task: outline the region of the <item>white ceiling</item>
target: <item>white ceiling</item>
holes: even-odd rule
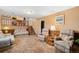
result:
[[[0,10],[4,12],[0,12],[0,14],[9,15],[17,16],[21,16],[26,17],[26,16],[31,17],[38,17],[47,16],[47,15],[55,13],[61,11],[74,7],[75,6],[0,6]],[[32,14],[27,14],[28,11],[32,11]]]

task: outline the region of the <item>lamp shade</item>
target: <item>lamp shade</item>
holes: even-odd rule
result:
[[[54,25],[51,25],[50,29],[51,31],[55,31],[56,29]]]
[[[2,29],[6,29],[5,30],[10,28],[6,26]]]

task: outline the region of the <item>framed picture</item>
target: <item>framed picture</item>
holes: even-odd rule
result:
[[[57,16],[56,17],[56,24],[58,24],[63,25],[64,23],[64,15],[59,15]]]

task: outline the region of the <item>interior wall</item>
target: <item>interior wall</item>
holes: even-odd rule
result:
[[[41,21],[38,19],[36,19],[32,21],[32,23],[33,29],[34,29],[36,34],[40,34],[41,32]]]
[[[1,29],[1,15],[0,17],[0,31]]]
[[[52,24],[55,25],[57,30],[60,30],[64,28],[69,28],[75,30],[79,30],[79,7],[74,7],[74,8],[63,11],[59,12],[55,14],[49,15],[44,17],[45,19],[45,26],[46,28],[50,28],[50,27]],[[58,15],[64,15],[65,16],[64,20],[65,18],[65,24],[63,25],[57,25],[55,22],[55,17]]]

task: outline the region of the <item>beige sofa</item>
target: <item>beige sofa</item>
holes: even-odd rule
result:
[[[15,27],[15,30],[14,35],[19,35],[24,34],[28,34],[28,30],[27,32],[26,27],[22,26],[18,26],[20,27]]]

